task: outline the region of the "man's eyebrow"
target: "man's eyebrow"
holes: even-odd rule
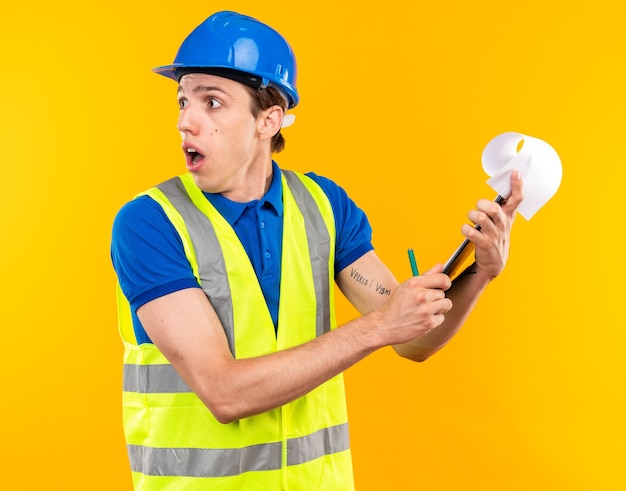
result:
[[[202,85],[198,85],[193,88],[192,93],[197,95],[198,94],[204,92],[217,91],[226,94],[226,92],[221,88],[217,86]],[[179,85],[178,89],[178,93],[179,95],[183,91],[182,86]]]

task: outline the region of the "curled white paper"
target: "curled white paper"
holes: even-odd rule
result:
[[[520,170],[524,185],[524,199],[517,210],[527,221],[554,195],[559,188],[562,176],[562,166],[559,156],[551,146],[542,140],[515,132],[506,132],[495,137],[488,143],[483,151],[482,158],[483,169],[491,177],[486,183],[501,196],[508,197],[511,193],[511,186],[510,177],[513,171]]]

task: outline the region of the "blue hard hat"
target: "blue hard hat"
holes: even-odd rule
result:
[[[191,32],[183,42],[172,64],[155,68],[152,71],[178,81],[186,73],[200,72],[211,73],[233,79],[257,88],[273,86],[281,90],[288,100],[288,107],[293,108],[299,103],[299,97],[296,87],[297,70],[295,56],[289,44],[278,32],[254,18],[229,11],[224,11],[213,14]]]

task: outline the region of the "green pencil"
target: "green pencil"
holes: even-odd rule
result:
[[[413,276],[419,276],[419,273],[417,265],[415,258],[414,252],[412,248],[408,248],[408,255],[412,272]]]

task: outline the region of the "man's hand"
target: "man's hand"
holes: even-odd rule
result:
[[[511,176],[512,190],[511,196],[499,204],[493,201],[482,199],[477,204],[477,209],[469,212],[468,218],[481,228],[475,228],[467,224],[462,227],[462,234],[475,245],[476,273],[487,276],[490,280],[499,275],[507,262],[509,250],[511,229],[518,208],[523,199],[523,184],[519,171],[515,171]]]
[[[384,337],[382,344],[402,344],[425,335],[443,323],[445,319],[445,315],[452,307],[452,301],[446,297],[445,291],[450,288],[451,284],[449,277],[441,272],[441,265],[437,265],[434,269],[425,272],[422,276],[412,277],[397,287],[386,302],[367,316],[374,320],[374,324]]]

